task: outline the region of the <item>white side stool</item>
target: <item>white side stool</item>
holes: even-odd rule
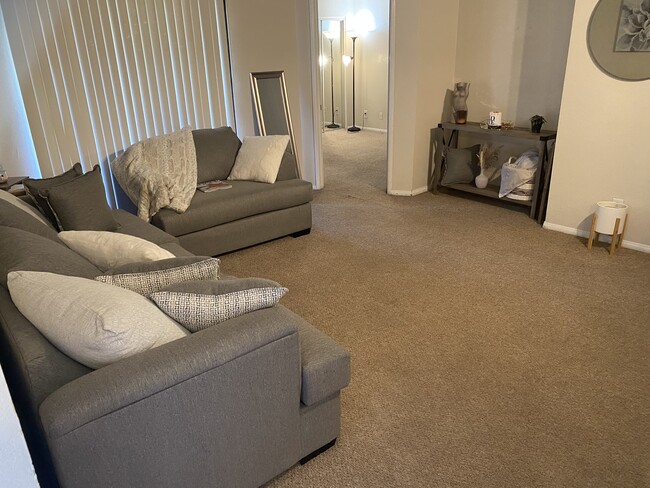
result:
[[[612,235],[612,240],[609,253],[613,256],[615,249],[621,247],[627,224],[628,219],[627,213],[628,205],[621,203],[610,201],[602,201],[597,203],[597,209],[592,218],[592,222],[588,246],[590,250],[594,241],[598,242],[600,234],[605,234]]]

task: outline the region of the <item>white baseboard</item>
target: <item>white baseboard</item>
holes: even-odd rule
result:
[[[569,227],[551,223],[544,221],[543,228],[545,229],[585,238],[589,238],[589,231]],[[643,244],[627,240],[623,240],[622,247],[648,253],[650,253],[650,245]],[[600,241],[611,243],[611,236],[605,235],[600,235]]]
[[[383,129],[368,127],[363,127],[362,130],[370,131],[375,132],[387,133],[387,129]]]
[[[425,187],[418,188],[410,191],[394,190],[388,192],[389,195],[398,196],[416,196],[420,194],[424,193],[428,191],[428,187],[424,186]]]

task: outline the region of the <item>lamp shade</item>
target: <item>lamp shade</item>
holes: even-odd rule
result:
[[[358,34],[362,35],[369,32],[376,30],[376,24],[374,16],[368,9],[361,9],[354,17],[354,27]]]
[[[595,231],[602,234],[614,235],[614,233],[616,218],[620,219],[621,224],[619,225],[618,234],[623,232],[623,224],[627,213],[628,205],[621,203],[610,201],[602,201],[597,203],[597,208],[596,212],[597,218]]]

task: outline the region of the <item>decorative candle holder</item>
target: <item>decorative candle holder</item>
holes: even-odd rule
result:
[[[469,89],[470,83],[462,82],[456,82],[453,94],[453,114],[455,123],[460,124],[465,124],[467,121],[468,110],[467,105],[467,99],[469,95]]]

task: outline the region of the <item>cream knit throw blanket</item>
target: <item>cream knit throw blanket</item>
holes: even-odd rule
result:
[[[168,207],[182,214],[188,207],[195,193],[197,181],[197,165],[195,148],[191,128],[185,128],[174,133],[150,138],[133,145],[111,163],[113,174],[126,193],[137,206],[138,216],[147,221],[161,209]]]

